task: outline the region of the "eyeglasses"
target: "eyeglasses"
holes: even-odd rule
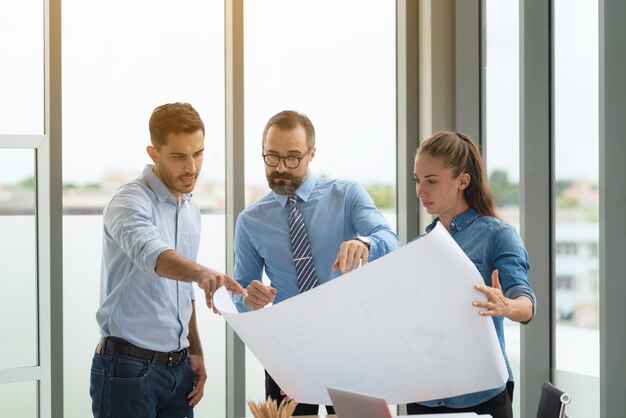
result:
[[[286,168],[293,169],[297,168],[300,164],[301,160],[307,156],[310,152],[313,147],[311,145],[308,149],[304,155],[300,157],[296,156],[292,156],[282,157],[277,155],[271,154],[263,154],[262,156],[266,165],[273,168],[278,166],[282,159]]]

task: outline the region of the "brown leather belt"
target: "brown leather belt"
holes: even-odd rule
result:
[[[112,352],[131,356],[153,361],[165,363],[172,365],[178,365],[187,357],[187,349],[173,352],[162,352],[150,350],[138,347],[122,339],[114,337],[101,337],[97,352],[101,353],[102,351],[107,350]]]

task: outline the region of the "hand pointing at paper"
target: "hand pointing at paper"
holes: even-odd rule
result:
[[[351,239],[353,240],[344,241],[340,246],[340,248],[335,260],[331,268],[333,272],[338,270],[343,274],[354,270],[360,266],[367,264],[369,255],[369,245],[361,239]]]
[[[244,299],[244,304],[249,308],[254,310],[259,309],[264,307],[270,303],[272,303],[276,295],[276,289],[270,286],[263,285],[259,280],[253,280],[246,288],[248,294]]]

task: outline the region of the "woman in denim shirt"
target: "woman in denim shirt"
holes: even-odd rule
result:
[[[527,253],[519,235],[512,226],[504,223],[498,217],[494,207],[493,198],[486,179],[483,159],[478,148],[472,140],[465,135],[446,131],[439,131],[434,134],[419,147],[415,158],[414,175],[417,196],[429,214],[439,216],[426,228],[428,232],[440,221],[480,271],[485,283],[475,287],[479,292],[485,295],[487,300],[473,302],[478,314],[492,318],[509,374],[508,383],[498,388],[448,398],[408,404],[407,409],[408,414],[431,414],[455,412],[475,412],[479,414],[489,414],[495,418],[513,418],[512,407],[513,378],[505,350],[503,318],[526,324],[534,317],[536,298],[529,284],[527,274],[530,266],[527,260]]]

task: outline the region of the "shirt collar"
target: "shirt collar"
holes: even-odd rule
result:
[[[175,203],[176,202],[176,198],[160,179],[153,171],[153,165],[147,164],[143,170],[142,175],[146,180],[147,183],[150,188],[155,194],[157,198],[160,202],[164,202],[171,197]],[[186,193],[182,195],[183,201],[187,201],[192,198],[192,193]]]
[[[468,226],[470,223],[480,216],[480,214],[470,207],[469,209],[462,213],[454,217],[451,222],[449,228],[450,231],[455,230],[461,230]],[[434,228],[436,224],[439,220],[438,216],[431,224],[426,227],[426,232],[430,232]]]
[[[294,193],[303,201],[306,202],[309,198],[312,192],[317,181],[317,177],[309,170],[307,178],[304,183],[299,186]],[[288,195],[282,195],[272,192],[275,198],[280,205],[284,207],[287,203]]]

